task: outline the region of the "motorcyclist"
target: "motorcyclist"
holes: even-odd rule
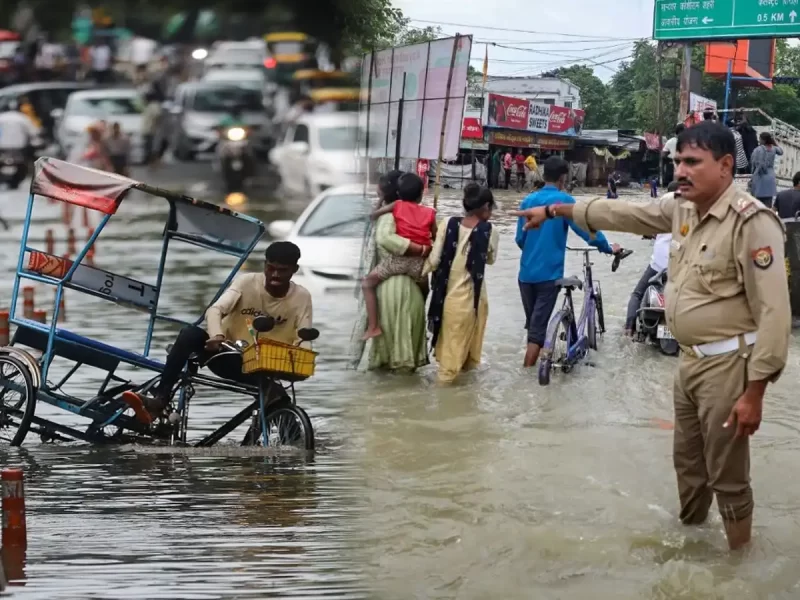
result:
[[[669,256],[669,250],[672,239],[672,233],[656,235],[651,260],[634,289],[632,293],[628,304],[625,327],[625,336],[633,337],[635,330],[638,310],[641,304],[642,298],[649,284],[650,279],[662,271],[667,269]],[[676,181],[669,184],[667,192],[676,193],[678,186]]]
[[[242,107],[239,103],[232,103],[226,107],[227,109],[226,114],[223,116],[218,125],[221,135],[226,130],[235,127],[244,127],[245,125]]]

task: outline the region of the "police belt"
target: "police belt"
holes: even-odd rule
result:
[[[718,341],[691,346],[687,346],[681,345],[680,348],[683,353],[694,358],[701,358],[729,353],[740,349],[740,338],[743,338],[744,346],[749,346],[755,343],[757,336],[757,332],[751,332],[734,337]]]

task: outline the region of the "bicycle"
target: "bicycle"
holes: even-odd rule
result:
[[[559,368],[565,374],[571,372],[577,363],[584,359],[590,350],[598,350],[598,337],[605,333],[605,327],[601,288],[599,282],[594,281],[592,274],[592,263],[589,258],[589,253],[598,249],[592,247],[576,248],[567,246],[568,251],[580,252],[584,253],[583,268],[584,276],[583,280],[573,276],[560,279],[556,283],[565,293],[561,309],[554,314],[549,323],[538,370],[538,379],[541,386],[549,385],[551,372]],[[580,316],[576,321],[572,294],[575,289],[585,290]],[[613,255],[612,272],[616,272],[622,260],[632,254],[632,250],[621,249]]]

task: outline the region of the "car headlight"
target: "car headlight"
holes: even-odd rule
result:
[[[243,128],[239,127],[235,127],[227,130],[226,135],[227,139],[231,141],[240,141],[244,140],[247,136],[247,132]]]

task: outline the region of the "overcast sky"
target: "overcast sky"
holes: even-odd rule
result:
[[[607,81],[613,74],[620,60],[630,56],[632,39],[651,37],[654,0],[511,0],[496,3],[484,0],[394,0],[395,6],[399,7],[415,26],[439,25],[446,34],[473,34],[472,65],[481,71],[486,46],[482,42],[493,42],[498,46],[489,46],[489,75],[537,75],[546,70],[577,63],[595,65],[595,74]]]

